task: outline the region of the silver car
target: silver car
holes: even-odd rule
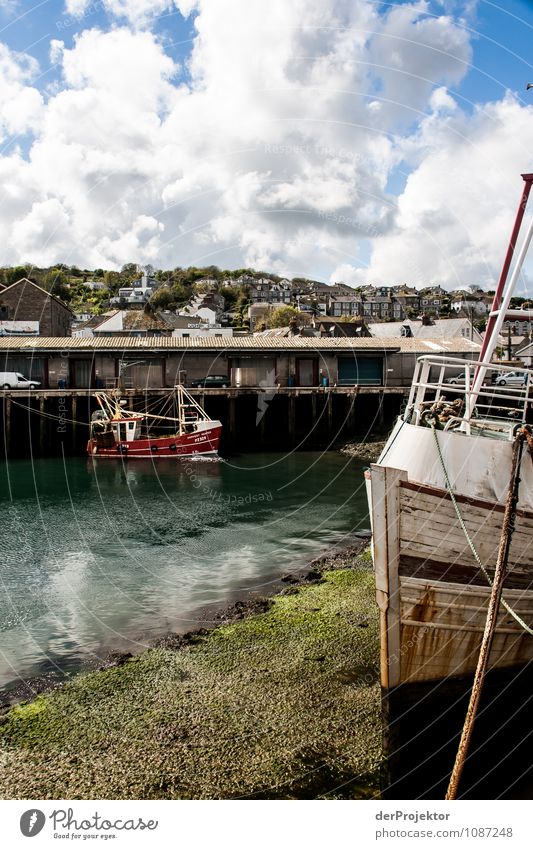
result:
[[[527,375],[523,373],[511,371],[503,374],[495,379],[495,383],[500,386],[509,385],[517,385],[521,386],[525,385],[527,379]]]

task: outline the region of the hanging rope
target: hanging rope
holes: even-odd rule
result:
[[[525,434],[523,430],[518,433],[513,448],[512,468],[506,504],[495,572],[482,640],[468,708],[454,765],[446,795],[446,800],[456,799],[460,780],[462,775],[471,740],[492,645],[507,567],[509,551],[516,513],[518,497],[520,465]]]
[[[475,560],[483,574],[489,585],[492,586],[493,581],[486,568],[480,558],[468,531],[454,493],[443,458],[441,448],[435,428],[432,427],[434,437],[441,466],[445,479],[447,490],[450,496],[460,525]],[[531,636],[533,636],[533,629],[528,626],[525,622],[511,607],[503,597],[501,603],[503,607],[522,628]],[[528,441],[528,445],[531,436],[525,428],[520,432]]]
[[[68,419],[62,416],[57,416],[49,413],[43,412],[30,406],[24,405],[17,401],[12,399],[11,402],[13,405],[30,412],[40,417],[64,423],[71,423],[71,424],[89,427],[91,425],[86,421],[74,420]]]

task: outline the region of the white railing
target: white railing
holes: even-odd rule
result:
[[[408,403],[404,415],[404,420],[416,425],[425,425],[430,421],[445,429],[455,428],[469,434],[473,432],[489,436],[505,436],[511,439],[517,425],[526,421],[527,410],[533,402],[531,393],[533,371],[526,368],[513,368],[508,365],[464,360],[459,358],[425,355],[418,359],[415,370]],[[473,392],[474,379],[480,368],[486,369],[484,382],[477,392]],[[505,375],[511,372],[519,377],[517,381],[507,383]]]

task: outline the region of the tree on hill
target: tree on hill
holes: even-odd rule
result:
[[[131,281],[137,279],[139,276],[138,267],[136,263],[127,263],[122,266],[121,271],[121,275]]]
[[[225,306],[225,311],[230,311],[238,309],[240,306],[249,301],[247,292],[244,286],[227,286],[222,289],[221,293],[224,298]]]
[[[260,321],[264,322],[266,328],[276,328],[285,327],[296,324],[299,327],[311,325],[311,318],[308,314],[301,312],[293,307],[289,306],[281,306],[268,312]]]
[[[25,266],[17,266],[9,268],[3,268],[1,272],[1,281],[5,286],[9,286],[21,279],[29,276],[29,267]]]
[[[189,300],[190,292],[189,288],[180,282],[175,282],[170,286],[162,286],[151,295],[150,302],[153,309],[175,309],[184,304]]]
[[[50,270],[45,277],[43,287],[52,294],[66,302],[70,301],[72,296],[70,290],[69,279],[63,268],[56,267]]]
[[[129,281],[123,279],[121,273],[114,271],[105,271],[103,276],[103,280],[104,284],[109,291],[109,292],[116,293],[120,287],[126,285]]]

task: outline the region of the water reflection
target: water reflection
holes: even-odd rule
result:
[[[0,496],[3,518],[0,606],[1,622],[0,687],[20,676],[32,676],[48,661],[62,669],[109,648],[134,648],[166,630],[194,627],[193,611],[206,604],[220,603],[243,588],[258,585],[309,559],[368,522],[360,466],[336,454],[322,455],[306,453],[283,457],[276,455],[250,455],[231,462],[191,462],[159,461],[155,464],[114,461],[58,460],[11,462],[0,470]]]

